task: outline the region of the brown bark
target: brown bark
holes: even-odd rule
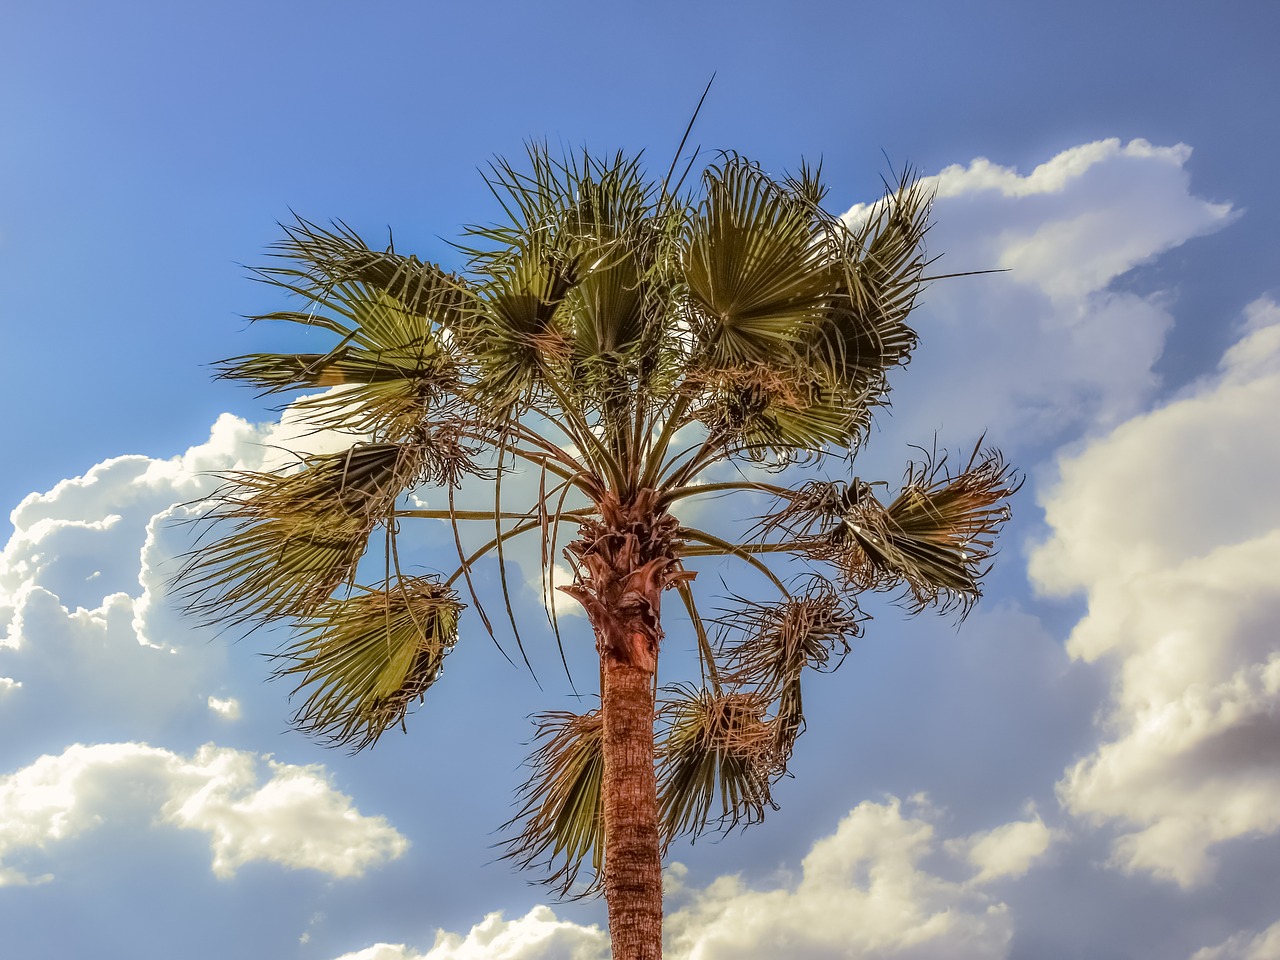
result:
[[[602,693],[604,769],[603,791],[605,846],[605,888],[613,960],[660,960],[662,952],[662,894],[661,857],[654,761],[654,700],[652,672],[611,658],[604,663]]]
[[[601,662],[603,742],[604,885],[614,960],[661,960],[662,911],[661,848],[654,762],[654,686],[661,638],[660,601],[664,589],[693,575],[679,568],[676,519],[653,508],[653,491],[642,490],[626,504],[607,496],[599,505],[601,521],[581,524],[580,537],[567,547],[580,566],[576,584],[561,589],[581,602],[593,623]]]

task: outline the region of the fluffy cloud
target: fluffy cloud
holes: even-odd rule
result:
[[[1255,936],[1250,933],[1237,934],[1223,943],[1213,947],[1207,947],[1199,950],[1191,956],[1190,960],[1273,960],[1280,955],[1280,921]]]
[[[770,890],[752,890],[736,877],[721,877],[667,918],[672,954],[684,960],[847,957],[852,958],[992,958],[1004,956],[1013,931],[1006,906],[971,890],[962,882],[942,878],[921,865],[941,848],[929,820],[905,815],[898,799],[883,803],[862,802],[845,817],[833,834],[818,841],[803,861],[799,882]]]
[[[72,745],[59,755],[47,755],[0,780],[0,885],[49,881],[49,874],[32,877],[7,864],[49,848],[103,824],[127,821],[141,812],[151,816],[155,824],[202,831],[210,836],[213,872],[220,878],[232,877],[239,867],[254,861],[268,861],[293,869],[312,869],[337,877],[359,876],[372,867],[401,855],[409,844],[384,818],[362,816],[348,797],[332,788],[319,766],[296,766],[267,761],[269,776],[261,783],[261,760],[256,754],[206,745],[189,758],[140,743]]]
[[[1072,657],[1105,663],[1117,678],[1105,744],[1069,769],[1059,785],[1060,800],[1075,815],[1128,826],[1112,848],[1115,865],[1164,877],[1187,888],[1212,873],[1211,847],[1225,840],[1280,831],[1280,753],[1280,655],[1273,626],[1280,621],[1280,503],[1273,495],[1274,478],[1280,470],[1280,448],[1274,442],[1274,411],[1280,408],[1280,308],[1266,299],[1250,306],[1239,341],[1225,354],[1218,372],[1157,411],[1132,419],[1061,464],[1061,480],[1043,499],[1052,535],[1031,557],[1030,573],[1041,590],[1058,595],[1084,592],[1089,612],[1074,628],[1067,647]]]
[[[231,716],[235,710],[210,703],[225,654],[224,645],[207,643],[209,635],[180,618],[165,601],[166,586],[178,558],[189,546],[190,529],[179,522],[196,512],[183,504],[198,500],[216,486],[218,471],[268,468],[290,456],[288,449],[331,450],[338,442],[329,434],[307,434],[288,412],[279,423],[256,426],[226,413],[213,424],[208,440],[175,457],[163,459],[132,455],[109,459],[43,493],[30,494],[10,513],[14,531],[0,554],[0,678],[1,709],[16,711],[40,710],[42,704],[71,703],[98,718],[118,719],[126,736],[142,735],[155,721],[179,711],[198,712],[203,707]]]
[[[1015,878],[1025,875],[1032,865],[1046,853],[1054,839],[1053,833],[1037,815],[1034,819],[1013,822],[966,838],[948,841],[946,847],[950,853],[964,855],[970,864],[980,871],[972,878],[971,883],[983,883],[1000,878]]]
[[[924,183],[936,190],[935,225],[929,236],[930,254],[946,254],[931,270],[938,273],[1000,268],[1009,274],[941,280],[927,291],[916,320],[923,339],[910,368],[894,380],[903,388],[894,395],[894,424],[916,442],[940,428],[946,437],[976,435],[987,429],[1003,444],[1062,435],[1067,428],[1114,423],[1136,412],[1157,383],[1152,371],[1172,322],[1165,293],[1135,294],[1112,289],[1117,277],[1191,238],[1219,229],[1234,217],[1231,207],[1194,197],[1185,166],[1191,152],[1187,146],[1159,147],[1138,139],[1124,145],[1113,139],[1070,148],[1025,175],[983,159],[947,168]],[[850,222],[865,218],[871,208],[858,204],[845,215]]]

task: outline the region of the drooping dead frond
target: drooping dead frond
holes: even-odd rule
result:
[[[661,710],[667,719],[668,731],[659,748],[658,787],[661,816],[667,841],[687,832],[695,837],[713,822],[725,830],[762,821],[766,807],[776,808],[771,796],[771,782],[780,771],[775,746],[775,733],[766,718],[767,697],[757,692],[728,691],[719,693],[686,685],[672,686]],[[717,794],[720,802],[718,816],[711,813]]]
[[[734,597],[739,606],[721,621],[720,656],[726,682],[738,688],[754,689],[770,703],[771,721],[778,761],[785,766],[804,724],[801,682],[805,668],[826,672],[835,671],[850,650],[850,640],[860,636],[865,617],[852,599],[842,596],[828,580],[815,574],[807,578],[788,600],[767,604]]]
[[[482,450],[477,446],[464,441],[476,432],[467,423],[449,419],[438,419],[430,426],[423,426],[414,432],[413,443],[421,462],[419,474],[423,481],[442,487],[458,488],[467,476],[494,479],[497,470],[481,466],[477,459]]]
[[[599,893],[603,883],[604,829],[602,794],[603,772],[603,723],[599,709],[583,714],[550,712],[538,715],[535,739],[541,742],[528,761],[532,773],[519,792],[520,810],[503,828],[517,832],[505,842],[504,858],[513,860],[519,868],[545,870],[548,874],[540,880],[564,896],[590,896]],[[593,874],[585,884],[579,885],[580,870],[589,862]]]
[[[212,506],[204,518],[215,526],[230,525],[230,532],[194,551],[176,579],[180,590],[187,597],[188,609],[209,621],[237,624],[249,621],[266,621],[311,613],[343,583],[349,583],[374,527],[387,517],[400,493],[414,482],[422,470],[421,450],[411,444],[358,444],[345,452],[305,457],[300,470],[284,474],[245,472],[229,475],[228,482],[211,497]]]
[[[333,744],[349,745],[357,751],[373,744],[391,727],[403,724],[407,711],[440,676],[444,658],[456,643],[459,617],[463,608],[454,592],[431,579],[402,577],[373,588],[361,588],[349,598],[325,600],[311,615],[300,618],[295,641],[278,655],[286,662],[277,668],[276,676],[299,679],[294,692],[309,691],[292,720],[300,729]]]

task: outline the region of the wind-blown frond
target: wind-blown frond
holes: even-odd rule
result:
[[[922,243],[930,225],[929,215],[932,195],[907,171],[895,189],[873,208],[872,214],[854,230],[837,221],[828,223],[831,246],[836,250],[839,267],[832,296],[820,322],[815,325],[811,345],[814,357],[828,367],[847,391],[871,403],[885,391],[885,375],[890,368],[907,363],[918,338],[906,322],[919,291],[926,260]]]
[[[869,484],[856,480],[849,484],[810,482],[786,498],[786,506],[766,521],[765,528],[784,529],[801,539],[797,546],[810,556],[836,565],[848,586],[855,590],[888,590],[904,587],[914,611],[933,605],[944,611],[958,605],[964,614],[981,595],[980,582],[989,567],[995,534],[1009,517],[1008,499],[1018,490],[1022,482],[997,451],[975,449],[964,469],[955,475],[947,468],[947,457],[930,454],[923,462],[909,464],[898,496],[886,507],[875,497]]]
[[[522,869],[540,869],[548,874],[540,881],[556,889],[560,896],[589,896],[599,892],[603,880],[604,828],[602,797],[603,769],[603,724],[599,709],[584,714],[550,712],[538,715],[535,740],[542,741],[528,762],[532,772],[519,792],[520,811],[503,829],[517,831],[505,843],[504,858],[511,859]],[[579,885],[579,873],[588,861],[594,874],[585,885]]]
[[[446,327],[465,297],[466,285],[462,279],[414,256],[398,254],[392,245],[381,251],[371,249],[360,236],[339,220],[329,230],[298,216],[295,223],[284,225],[285,239],[271,246],[271,257],[284,263],[260,268],[258,274],[271,283],[292,289],[321,303],[327,291],[338,285],[355,285],[382,292],[396,299],[410,312]]]
[[[408,709],[440,677],[444,658],[457,642],[459,617],[463,607],[454,591],[426,578],[399,578],[374,588],[361,588],[349,598],[327,600],[299,621],[296,640],[279,655],[285,662],[276,669],[276,676],[299,679],[294,694],[305,690],[308,694],[293,718],[299,728],[326,741],[359,749],[372,745],[391,727],[403,724]]]
[[[237,472],[211,497],[212,507],[204,518],[215,531],[228,523],[230,532],[192,552],[177,579],[179,590],[186,596],[189,610],[210,621],[238,624],[248,621],[267,621],[312,613],[344,583],[350,583],[373,528],[388,517],[397,497],[419,477],[423,462],[421,450],[411,444],[358,444],[344,452],[303,458],[301,468],[289,474]]]
[[[268,393],[339,386],[345,390],[304,399],[297,405],[316,425],[358,431],[389,439],[401,439],[446,396],[460,388],[461,367],[444,340],[463,328],[475,298],[465,281],[433,265],[387,251],[372,252],[357,235],[344,228],[329,232],[300,219],[275,250],[288,263],[260,269],[263,280],[306,298],[312,305],[305,311],[278,311],[253,318],[321,327],[340,338],[329,353],[259,353],[232,358],[219,364],[220,377],[253,383]]]

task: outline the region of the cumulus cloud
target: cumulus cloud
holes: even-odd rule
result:
[[[1280,307],[1266,299],[1250,306],[1239,341],[1224,355],[1219,371],[1152,413],[1133,418],[1060,465],[1060,482],[1043,497],[1051,536],[1031,556],[1030,573],[1039,589],[1054,595],[1085,594],[1089,612],[1072,630],[1067,651],[1078,659],[1105,664],[1116,680],[1104,744],[1067,770],[1057,789],[1064,807],[1080,816],[1126,827],[1113,846],[1113,862],[1122,869],[1146,871],[1188,888],[1213,873],[1212,846],[1228,839],[1280,832],[1280,654],[1273,625],[1280,620],[1280,504],[1272,491],[1280,463],[1280,447],[1274,443],[1274,411],[1280,408]]]
[[[850,957],[855,958],[992,958],[1004,956],[1013,931],[1007,906],[926,869],[922,863],[941,849],[933,824],[919,816],[904,815],[901,802],[894,798],[885,803],[860,803],[841,822],[833,834],[818,841],[804,859],[797,883],[763,891],[749,888],[737,877],[725,876],[693,895],[689,903],[669,916],[667,922],[673,956],[695,960]]]
[[[171,459],[131,455],[111,458],[47,491],[29,494],[11,513],[13,532],[0,554],[0,676],[6,678],[0,704],[12,711],[36,710],[49,703],[73,704],[96,717],[119,719],[131,736],[176,711],[218,710],[202,688],[217,682],[226,652],[164,602],[177,559],[189,546],[190,530],[177,521],[196,513],[183,505],[200,499],[219,482],[215,474],[230,470],[271,468],[294,456],[288,450],[325,451],[341,443],[330,434],[306,434],[291,412],[276,423],[257,425],[225,413],[213,424],[208,440]]]
[[[201,831],[209,834],[213,874],[227,879],[248,862],[267,861],[292,869],[312,869],[337,877],[359,877],[370,868],[402,855],[409,843],[384,818],[363,816],[352,804],[351,798],[333,789],[320,766],[295,766],[266,760],[267,778],[262,782],[262,758],[253,753],[206,745],[189,757],[140,743],[72,745],[58,755],[45,755],[20,770],[0,778],[0,885],[49,881],[52,875],[29,876],[12,865],[13,860],[44,852],[91,829],[129,821],[141,813],[151,817],[154,824]]]
[[[949,167],[924,182],[936,191],[935,226],[929,236],[930,254],[945,254],[931,269],[934,273],[1007,268],[1009,274],[941,280],[926,291],[916,321],[923,338],[909,369],[895,379],[894,422],[917,442],[940,428],[947,437],[991,432],[1002,444],[1061,435],[1069,428],[1115,423],[1136,412],[1157,384],[1152,371],[1172,322],[1166,292],[1138,294],[1115,290],[1113,280],[1192,238],[1221,228],[1235,216],[1230,205],[1209,202],[1192,195],[1186,166],[1191,148],[1113,139],[1070,148],[1025,174],[984,159]],[[867,216],[872,208],[858,204],[845,215],[853,223]]]
[[[1241,933],[1216,946],[1203,948],[1194,953],[1188,960],[1273,960],[1280,955],[1280,920],[1261,933],[1254,935],[1250,932]]]
[[[1055,838],[1052,831],[1036,815],[1033,819],[1012,822],[965,838],[947,841],[946,848],[951,853],[964,856],[978,872],[970,882],[977,884],[1001,878],[1016,878],[1025,875],[1034,863],[1046,853]]]
[[[234,720],[239,718],[241,713],[239,701],[234,698],[221,698],[209,696],[207,701],[210,711],[228,720]]]

